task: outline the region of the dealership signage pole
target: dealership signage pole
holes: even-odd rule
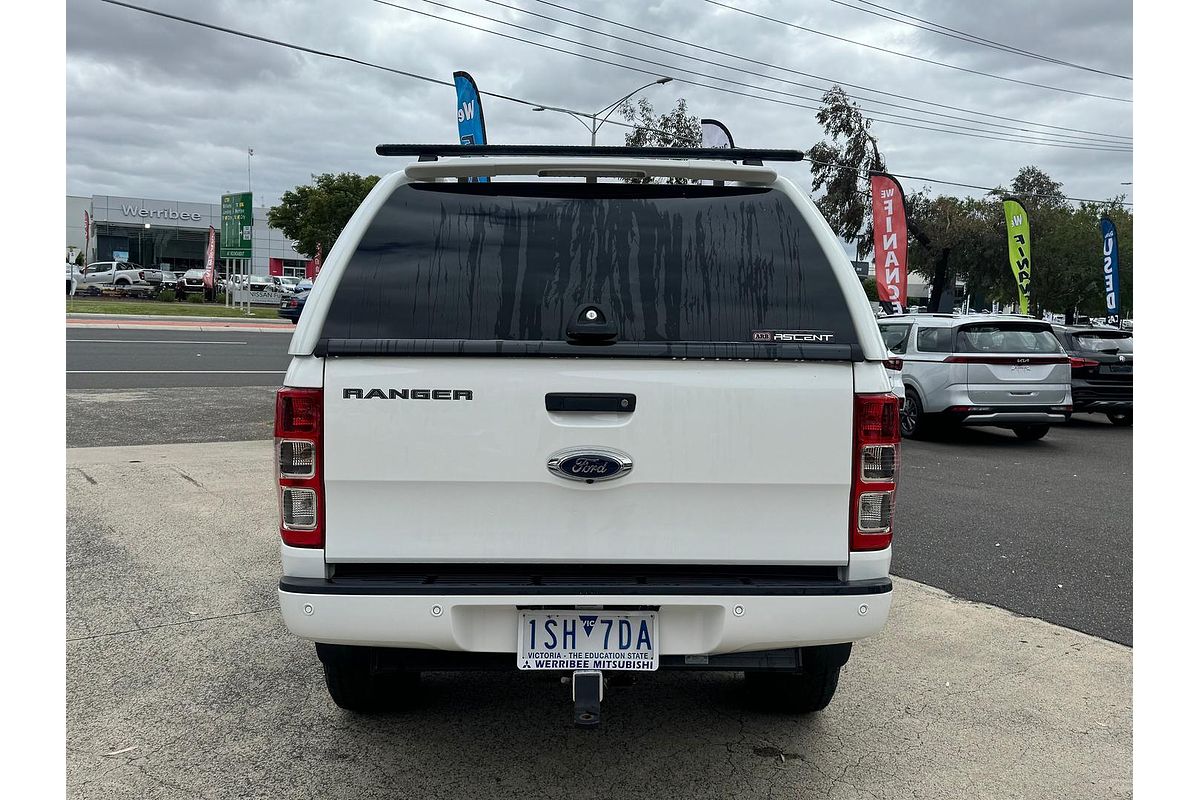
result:
[[[456,92],[456,114],[461,145],[487,145],[486,131],[481,100],[478,89],[472,76],[464,71],[454,71],[453,76]],[[472,182],[488,182],[488,177],[477,177],[468,179]]]
[[[205,268],[203,282],[206,289],[210,290],[214,289],[216,283],[215,268],[215,229],[210,224],[208,235],[205,259]]]
[[[238,262],[237,267],[240,273],[244,273],[246,277],[241,296],[245,301],[247,313],[249,309],[249,265],[252,258],[252,193],[247,192],[226,194],[221,196],[221,220],[220,257],[223,261],[232,260]]]
[[[1104,286],[1106,302],[1107,323],[1120,326],[1120,302],[1119,269],[1117,232],[1114,224],[1110,218],[1103,216],[1100,221],[1100,229],[1102,236],[1102,249]]]
[[[1007,197],[1002,201],[1006,222],[1010,263],[1017,284],[1020,314],[1029,314],[1029,292],[1031,273],[1031,231],[1028,213],[1020,201],[1013,197]]]
[[[876,288],[881,308],[888,314],[902,314],[907,303],[907,244],[908,236],[904,197],[901,187],[893,177],[885,173],[874,172],[870,176]]]

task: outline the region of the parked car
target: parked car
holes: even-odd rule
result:
[[[185,271],[182,276],[185,292],[202,292],[205,290],[204,281],[205,270],[201,268],[196,268]]]
[[[281,299],[278,314],[281,318],[288,319],[295,325],[298,321],[308,297],[309,291],[304,291],[286,295]]]
[[[180,278],[181,275],[172,271],[161,271],[161,288],[167,289],[168,288],[173,289]]]
[[[1130,426],[1133,420],[1133,332],[1107,327],[1055,326],[1054,333],[1070,358],[1071,368],[1073,412],[1103,412],[1114,425]]]
[[[603,675],[672,669],[744,672],[750,693],[774,713],[816,712],[830,703],[853,642],[881,631],[889,612],[893,498],[898,479],[899,405],[883,363],[888,355],[852,264],[813,201],[776,170],[711,159],[546,155],[544,149],[528,158],[449,157],[427,162],[450,182],[433,182],[423,161],[380,179],[340,235],[292,338],[286,384],[277,394],[275,470],[283,573],[277,598],[289,631],[315,643],[333,702],[356,713],[395,708],[418,698],[421,671],[506,668],[570,674],[576,725],[598,723]],[[698,185],[588,183],[563,176],[635,174],[703,182]],[[491,176],[521,175],[521,181],[464,182],[485,166]],[[620,242],[620,247],[575,246],[583,242]],[[745,264],[771,265],[746,278]],[[469,224],[472,236],[445,235]]]
[[[305,278],[299,281],[296,285],[295,290],[296,292],[309,291],[313,288],[313,280]]]
[[[79,283],[97,291],[103,287],[110,287],[134,294],[147,294],[160,287],[162,278],[160,270],[149,268],[130,262],[118,261],[91,262],[81,269]]]
[[[297,287],[302,279],[294,276],[278,276],[278,280],[281,285],[286,291],[293,292],[297,291]]]
[[[903,435],[916,438],[937,427],[950,425],[1003,427],[1010,429],[1023,441],[1043,438],[1052,424],[1065,422],[1072,407],[1070,364],[1049,323],[1016,316],[991,315],[986,319],[948,314],[896,315],[879,324],[886,345],[903,359],[904,402],[901,417]]]

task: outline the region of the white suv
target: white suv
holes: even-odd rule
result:
[[[902,412],[902,431],[905,436],[918,437],[941,425],[990,426],[1009,428],[1023,441],[1043,438],[1053,424],[1067,421],[1072,408],[1070,360],[1058,341],[1050,323],[1020,316],[933,314],[894,315],[878,321],[887,347],[903,360],[904,405]]]
[[[422,670],[501,668],[556,671],[572,677],[577,725],[597,723],[603,673],[670,669],[744,671],[752,694],[778,709],[810,713],[830,703],[852,642],[879,632],[890,613],[892,518],[899,460],[899,405],[884,366],[887,355],[869,303],[840,244],[811,200],[770,168],[733,160],[800,158],[794,151],[588,149],[473,147],[381,146],[381,153],[423,156],[377,183],[331,249],[290,345],[292,360],[277,401],[276,432],[282,566],[279,600],[289,630],[315,643],[331,696],[342,708],[372,712],[412,701]],[[608,183],[604,177],[685,177],[687,185]],[[519,181],[474,182],[480,176],[516,175]]]

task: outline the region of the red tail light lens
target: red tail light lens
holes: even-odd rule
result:
[[[1072,369],[1079,369],[1099,366],[1099,362],[1095,360],[1079,357],[1070,357],[1070,364]]]
[[[903,358],[893,357],[891,358],[885,359],[884,364],[887,369],[895,371],[902,371],[903,367]]]
[[[900,460],[900,429],[899,416],[900,400],[894,394],[855,394],[853,458],[854,472],[851,496],[850,521],[850,551],[883,550],[891,544],[893,532],[892,524]]]
[[[321,389],[284,387],[277,392],[275,422],[275,448],[280,518],[280,536],[286,545],[298,547],[322,547],[324,543],[324,508],[322,464],[322,414],[323,398]]]

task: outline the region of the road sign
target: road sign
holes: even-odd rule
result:
[[[219,257],[223,259],[250,259],[252,255],[252,194],[248,192],[221,195],[221,229]]]

